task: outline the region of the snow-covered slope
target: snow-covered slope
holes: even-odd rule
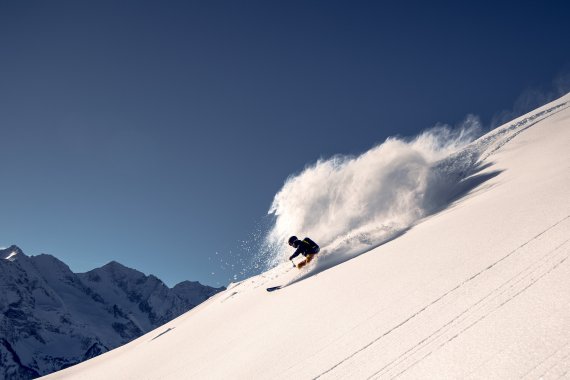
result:
[[[95,356],[127,342],[167,322],[195,306],[220,290],[194,283],[190,287],[186,281],[170,289],[154,276],[147,276],[142,273],[113,262],[87,273],[75,274],[61,261],[50,255],[26,256],[16,245],[0,251],[0,336],[0,378],[11,379],[29,379],[58,370]]]
[[[300,274],[286,262],[265,273],[233,285],[187,313],[126,345],[76,366],[51,375],[49,379],[188,379],[269,378],[287,379],[332,378],[553,378],[570,376],[570,94],[491,132],[433,167],[446,174],[446,168],[465,168],[463,176],[451,176],[443,190],[451,203],[380,246],[345,262],[329,250],[306,272]],[[287,285],[277,291],[267,292],[266,287]]]

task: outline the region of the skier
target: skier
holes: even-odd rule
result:
[[[320,250],[319,246],[313,241],[310,238],[306,237],[302,240],[300,240],[295,236],[291,236],[288,241],[289,245],[297,249],[289,258],[297,268],[301,268],[310,262],[314,257]],[[294,264],[293,259],[301,254],[306,258],[297,265]]]

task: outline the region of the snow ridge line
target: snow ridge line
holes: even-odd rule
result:
[[[480,161],[484,161],[490,156],[514,138],[521,133],[540,122],[568,108],[568,102],[564,102],[525,118],[505,128],[498,131],[479,142],[481,144],[486,147],[499,139],[501,135],[507,135],[504,140],[499,142],[493,149],[482,156]],[[512,130],[517,130],[509,135],[508,134]],[[525,126],[523,126],[529,122],[531,123]],[[516,128],[523,127],[518,130]]]
[[[528,240],[511,251],[501,258],[459,284],[431,302],[417,311],[413,314],[398,324],[388,330],[367,344],[333,366],[313,378],[315,380],[329,373],[361,352],[365,350],[404,325],[436,304],[462,287],[480,276],[505,260],[527,245],[552,229],[561,223],[570,218],[569,214],[549,227]]]
[[[552,266],[548,264],[556,257],[555,253],[562,247],[567,244],[570,240],[569,238],[549,252],[513,276],[472,305],[446,323],[432,334],[425,338],[378,371],[371,375],[368,379],[375,378],[376,374],[382,376],[408,359],[425,347],[427,347],[441,337],[445,338],[445,334],[450,331],[453,335],[412,363],[403,370],[392,377],[398,377],[417,364],[458,337],[463,333],[512,300],[555,269],[570,257],[566,254],[562,259],[558,258]],[[453,328],[458,327],[472,316],[476,316],[478,312],[484,313],[482,315],[457,333],[453,333]],[[535,276],[546,268],[546,271],[536,277]],[[492,305],[493,300],[499,303],[495,305]],[[387,368],[394,363],[396,364],[391,368]],[[491,310],[487,310],[488,306],[492,306]],[[530,282],[525,284],[525,280],[530,280]],[[507,299],[501,299],[504,294]],[[514,290],[514,294],[508,294]],[[523,287],[517,286],[522,283]]]

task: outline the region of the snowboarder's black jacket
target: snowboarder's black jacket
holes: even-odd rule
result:
[[[294,247],[296,247],[296,251],[293,254],[289,259],[290,260],[294,259],[296,257],[301,253],[304,257],[308,254],[315,254],[319,252],[320,250],[319,246],[314,242],[310,239],[306,237],[304,240],[297,240],[295,243]]]

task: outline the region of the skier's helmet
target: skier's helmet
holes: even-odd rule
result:
[[[295,236],[291,236],[288,241],[288,244],[291,246],[295,246],[295,244],[298,240],[299,239]]]

